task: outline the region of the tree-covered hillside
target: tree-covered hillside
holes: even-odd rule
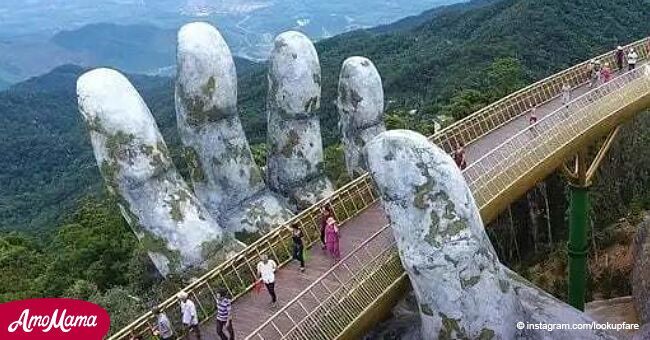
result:
[[[337,116],[334,106],[339,69],[344,59],[354,55],[368,56],[375,62],[384,80],[388,111],[387,123],[392,127],[404,127],[432,133],[432,118],[442,115],[459,118],[526,84],[623,43],[640,38],[650,33],[650,12],[645,1],[631,1],[623,5],[608,1],[581,0],[570,2],[519,0],[479,0],[440,8],[380,28],[353,32],[316,43],[322,64],[323,94],[321,115],[325,145],[338,143]],[[0,229],[22,229],[50,224],[78,198],[100,187],[85,131],[81,128],[74,97],[74,82],[81,70],[62,67],[48,75],[30,80],[0,95],[0,149]],[[264,143],[266,127],[264,108],[267,84],[264,65],[252,66],[238,62],[240,106],[246,131],[252,144]],[[172,80],[164,78],[135,77],[136,82],[172,146],[176,143]],[[333,146],[327,154],[335,162],[341,150]],[[414,115],[405,114],[412,109],[420,110]]]
[[[374,30],[357,31],[322,41],[316,45],[323,68],[323,86],[322,115],[325,126],[335,127],[337,118],[333,104],[336,92],[338,75],[343,59],[353,55],[363,55],[373,60],[382,76],[390,110],[407,109],[419,109],[421,117],[427,120],[438,114],[461,116],[471,112],[478,106],[488,103],[519,86],[544,77],[590,57],[615,48],[619,44],[630,42],[650,34],[650,14],[648,1],[636,0],[623,3],[604,0],[557,1],[553,0],[480,0],[423,13],[428,18],[424,23],[416,17]],[[262,111],[265,91],[264,70],[259,70],[240,83],[245,92],[241,99],[245,108],[255,117],[251,123],[260,127],[254,131],[263,131],[264,117],[256,113]],[[328,133],[327,143],[336,141],[336,135]]]
[[[77,200],[87,194],[101,192],[102,185],[86,131],[83,127],[76,103],[76,79],[84,70],[75,66],[62,66],[45,75],[19,84],[0,94],[0,230],[38,231],[53,228],[64,214],[75,206]],[[172,112],[172,98],[168,99],[172,84],[169,78],[130,76],[156,114],[157,119],[163,131],[174,131],[175,121]],[[170,141],[174,142],[174,136],[169,136]]]
[[[384,27],[342,35],[316,44],[322,62],[323,90],[321,117],[326,146],[327,172],[336,176],[340,171],[342,162],[337,129],[337,115],[333,105],[341,62],[350,55],[365,55],[374,61],[383,77],[388,105],[387,124],[391,127],[405,127],[431,134],[431,120],[436,116],[462,117],[522,86],[597,54],[650,34],[650,2],[643,0],[620,2],[600,0],[480,0],[433,11]],[[0,301],[36,296],[72,296],[96,301],[109,309],[116,324],[123,323],[146,307],[130,298],[128,294],[142,297],[154,290],[143,302],[166,296],[182,283],[176,282],[154,289],[143,265],[143,257],[132,234],[118,213],[114,203],[101,197],[102,183],[94,161],[87,133],[81,123],[76,104],[75,81],[83,69],[67,65],[0,93],[0,230],[48,231],[38,238],[15,232],[0,233],[0,266],[3,270]],[[603,226],[634,210],[650,208],[650,178],[647,174],[650,152],[647,130],[650,126],[650,116],[641,115],[623,131],[593,191],[595,236],[594,243],[602,242]],[[244,125],[258,160],[264,160],[265,123],[264,104],[267,84],[264,67],[255,65],[249,72],[240,72],[239,99]],[[173,104],[173,80],[161,77],[129,76],[150,107],[179,167],[178,142]],[[556,244],[564,249],[564,184],[556,179],[556,192],[550,214],[556,216],[552,234]],[[525,247],[538,241],[527,233],[515,236]],[[516,203],[512,209],[515,215],[527,215],[528,206]],[[539,257],[549,255],[541,251],[534,254]],[[95,193],[95,199],[81,199]]]

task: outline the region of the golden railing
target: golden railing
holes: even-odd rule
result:
[[[573,88],[583,84],[589,79],[590,65],[591,60],[597,60],[604,64],[609,63],[612,67],[616,67],[614,51],[611,51],[562,71],[539,81],[513,93],[454,123],[431,137],[430,140],[448,152],[455,150],[460,143],[468,145],[490,132],[505,125],[533,107],[542,105],[561,94],[563,85],[567,83]],[[634,47],[640,59],[646,59],[650,50],[650,37],[649,37],[627,45],[623,48],[626,53],[630,47]]]
[[[524,174],[538,167],[550,157],[556,160],[547,168],[552,170],[564,161],[566,152],[561,150],[573,150],[569,146],[580,138],[594,140],[587,134],[600,124],[615,125],[621,121],[606,123],[611,116],[628,113],[621,110],[645,98],[650,105],[650,66],[644,65],[636,70],[626,73],[582,96],[546,116],[528,129],[523,130],[501,144],[465,169],[463,173],[481,211],[486,224],[497,216],[488,211],[496,211],[490,202],[503,194],[505,189],[514,186],[530,188],[534,181],[527,184],[520,182]],[[404,273],[390,228],[386,225],[341,262],[318,279],[246,338],[253,340],[297,339],[305,340],[318,339],[336,339],[355,318],[366,310],[380,294],[403,278]],[[510,199],[519,197],[505,194]],[[543,174],[533,179],[543,178]],[[385,233],[385,238],[377,238]]]
[[[302,226],[309,246],[318,240],[319,230],[319,208],[328,201],[335,207],[336,217],[342,224],[365,209],[377,200],[376,192],[368,175],[364,174],[338,190],[331,196],[310,207],[248,246],[234,257],[214,268],[193,283],[184,288],[197,303],[203,322],[215,312],[214,291],[216,287],[225,287],[235,299],[247,293],[252,288],[254,280],[254,268],[261,253],[267,253],[282,266],[290,260],[290,243],[291,234],[287,227],[295,222]],[[430,140],[448,152],[453,151],[459,143],[470,144],[490,132],[506,124],[529,110],[531,106],[540,105],[558,96],[564,83],[568,83],[573,87],[583,84],[588,80],[589,61],[587,61],[553,75],[511,94],[456,122],[430,137]],[[155,320],[152,313],[148,312],[111,336],[110,340],[125,339],[134,335],[144,337],[151,336],[150,328]],[[176,297],[170,297],[158,307],[167,314],[177,330],[181,330],[179,310]],[[650,47],[650,38],[646,38],[625,46],[626,51],[629,47],[634,47],[641,60],[647,59]],[[614,51],[593,58],[614,65]]]
[[[345,227],[344,222],[354,217],[371,205],[377,200],[376,192],[368,176],[363,176],[349,183],[338,190],[331,196],[310,207],[248,246],[235,256],[209,271],[196,281],[183,289],[196,304],[201,322],[208,319],[216,312],[216,289],[225,288],[235,300],[252,289],[256,278],[256,266],[260,259],[260,254],[266,254],[281,266],[291,261],[291,253],[292,245],[290,225],[296,223],[300,225],[304,233],[304,240],[307,248],[319,241],[320,231],[320,207],[329,203],[333,209],[337,220]],[[112,335],[109,339],[127,339],[132,336],[153,337],[151,329],[155,321],[152,313],[148,312],[124,328]],[[169,318],[175,330],[182,335],[183,328],[180,322],[181,318],[176,297],[172,296],[158,306]]]
[[[478,206],[487,208],[483,216],[496,214],[508,204],[505,198],[522,194],[521,190],[527,189],[546,176],[548,172],[554,170],[585,141],[592,141],[618,124],[618,120],[607,123],[610,118],[623,113],[621,110],[636,103],[643,103],[643,98],[650,97],[650,66],[644,65],[636,69],[619,76],[552,112],[527,129],[522,130],[472,163],[464,170],[464,175]],[[523,189],[508,192],[515,185]],[[635,111],[639,108],[633,107],[630,111]],[[602,128],[594,130],[598,125]]]
[[[341,331],[349,323],[385,289],[386,285],[394,281],[400,275],[394,276],[386,267],[383,271],[383,280],[375,278],[373,282],[376,289],[365,289],[355,295],[356,288],[383,267],[392,254],[391,250],[395,243],[390,226],[386,225],[361,244],[284,306],[263,324],[250,334],[246,339],[300,339],[311,340],[321,339],[325,340],[334,339]],[[402,272],[398,258],[397,269],[393,267],[392,273],[398,274]],[[338,309],[342,310],[334,316],[333,311]],[[354,295],[354,299],[349,298]]]

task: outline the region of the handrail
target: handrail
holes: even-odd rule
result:
[[[364,174],[337,190],[332,196],[323,199],[258,239],[236,255],[209,271],[196,281],[183,289],[197,299],[196,289],[205,288],[213,296],[213,290],[209,280],[220,279],[235,299],[252,289],[252,280],[247,280],[236,270],[252,271],[251,261],[259,257],[262,252],[270,251],[280,265],[287,263],[289,258],[288,247],[284,242],[291,238],[287,226],[293,223],[299,223],[303,228],[307,227],[308,247],[317,240],[317,225],[315,221],[320,206],[329,202],[335,207],[337,217],[342,223],[355,216],[377,200],[376,193],[368,174]],[[505,97],[452,124],[430,137],[430,140],[449,152],[453,151],[458,143],[470,144],[491,131],[500,127],[526,112],[532,105],[538,105],[554,98],[559,94],[563,83],[567,82],[575,86],[583,83],[588,77],[587,70],[588,60],[536,82]],[[153,319],[152,313],[148,312],[111,336],[111,340],[123,339],[132,334],[143,335],[147,333]],[[647,59],[650,47],[650,36],[625,46],[636,48],[640,60]],[[164,311],[168,311],[176,302],[176,297],[170,297],[158,306]],[[613,50],[594,58],[598,60],[613,61]],[[235,289],[228,287],[226,278],[230,274],[236,283],[243,284]],[[199,302],[200,308],[206,317],[212,314]],[[282,258],[278,257],[276,250],[281,251],[286,250]],[[348,209],[346,203],[351,203],[352,207]]]
[[[251,244],[234,256],[209,271],[183,289],[197,302],[198,308],[206,319],[213,314],[216,307],[213,302],[215,293],[217,287],[222,287],[228,290],[234,301],[252,289],[255,281],[256,274],[254,269],[261,254],[266,253],[277,262],[280,267],[291,261],[291,232],[288,227],[294,223],[299,223],[305,235],[307,248],[319,241],[320,227],[319,221],[320,207],[325,204],[331,204],[337,220],[345,229],[345,222],[352,218],[373,204],[377,199],[376,193],[369,177],[360,177],[343,186],[332,195],[321,200],[316,204],[304,210]],[[149,311],[111,336],[110,340],[124,339],[133,334],[143,336],[150,331],[155,316]],[[170,315],[176,315],[178,311],[171,308],[177,304],[177,298],[173,296],[158,305],[160,310]],[[179,325],[175,325],[175,329],[183,329]]]
[[[554,149],[547,146],[550,142],[554,148],[565,148],[571,140],[579,137],[582,131],[600,123],[610,115],[618,113],[620,107],[624,107],[650,94],[650,66],[644,65],[594,89],[544,117],[528,129],[522,130],[467,168],[463,172],[474,195],[482,193],[486,186],[475,185],[483,178],[496,181],[497,187],[514,185],[517,181],[497,181],[500,175],[509,173],[511,167],[523,171],[529,167],[528,158],[533,157],[537,162],[554,155]],[[342,267],[349,258],[353,258],[364,249],[380,234],[389,230],[389,226],[384,226],[381,230],[374,234],[341,263],[320,277],[245,338],[250,340],[285,339],[330,339],[335,337],[341,329],[341,325],[325,324],[333,318],[326,316],[331,314],[350,318],[344,310],[357,307],[346,302],[340,295],[352,294],[351,290],[359,290],[361,286],[373,284],[371,276],[367,272],[378,267],[378,259],[399,261],[399,255],[394,241],[373,249],[378,255],[374,255],[370,261],[362,261],[357,259],[357,263],[363,263],[362,268],[354,271],[346,270],[352,274],[344,280],[337,279],[338,285],[327,289],[327,294],[322,296],[313,290]],[[477,199],[477,204],[482,211],[488,207],[488,202]],[[478,179],[472,179],[472,171],[487,161],[486,165],[476,172]],[[310,298],[317,303],[308,310],[304,306]],[[389,287],[394,282],[386,282],[384,286]],[[523,168],[517,164],[524,161]],[[394,279],[398,280],[399,275],[394,275]],[[497,158],[498,162],[492,162],[493,158]],[[536,129],[545,133],[537,133]],[[517,149],[518,153],[510,152]],[[521,142],[513,146],[514,142]],[[578,129],[579,123],[582,129]]]
[[[316,287],[324,285],[324,281],[333,277],[339,284],[332,293],[331,285],[327,289],[327,296],[321,299],[322,296],[318,296],[319,301],[319,305],[331,298],[341,287],[345,287],[350,278],[346,282],[342,282],[336,272],[350,271],[350,267],[356,264],[349,263],[352,259],[356,260],[357,264],[362,263],[360,259],[362,250],[365,251],[365,255],[371,255],[372,259],[376,258],[379,255],[372,255],[369,251],[375,243],[386,242],[384,239],[379,239],[380,236],[389,239],[388,246],[394,245],[389,223],[376,232],[333,266],[287,303],[280,309],[249,335],[245,339],[250,339],[256,336],[263,340],[264,338],[260,333],[267,327],[274,324],[274,321],[284,315],[288,317],[293,326],[290,330],[282,334],[275,334],[283,337],[296,330],[300,323],[312,315],[314,311],[307,311],[306,317],[300,318],[293,317],[289,315],[291,308],[298,304],[309,294],[316,298],[314,293]],[[277,332],[281,332],[279,327],[275,326],[271,329]],[[377,249],[385,249],[383,248],[374,248]],[[272,339],[279,339],[275,337]]]
[[[491,215],[506,203],[496,201],[497,198],[507,196],[504,192],[511,189],[513,183],[520,183],[526,174],[530,177],[526,182],[531,184],[543,176],[539,167],[544,163],[548,163],[545,168],[554,169],[557,165],[547,159],[561,150],[568,150],[570,145],[577,144],[579,140],[586,139],[585,134],[597,126],[608,126],[612,129],[620,120],[606,124],[609,119],[618,114],[629,105],[640,102],[650,96],[650,65],[644,65],[614,79],[579,97],[549,114],[527,129],[518,132],[465,169],[464,174],[470,188],[479,206],[489,206]],[[589,137],[596,138],[599,131],[595,131]],[[535,170],[541,174],[536,176],[529,175]],[[523,188],[529,185],[518,185]],[[537,131],[544,131],[543,135]],[[558,156],[561,162],[562,157]]]
[[[455,150],[459,142],[468,145],[490,132],[506,124],[524,112],[528,111],[531,107],[542,104],[552,99],[561,93],[563,84],[567,83],[572,87],[579,86],[589,79],[589,66],[591,61],[597,60],[603,63],[608,62],[614,66],[615,62],[614,50],[612,50],[552,75],[508,95],[468,116],[457,121],[430,137],[430,140],[448,152]],[[634,47],[638,54],[640,60],[647,59],[650,49],[650,36],[624,46],[624,50]]]

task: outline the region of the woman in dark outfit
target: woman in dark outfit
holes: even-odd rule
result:
[[[302,238],[303,237],[303,233],[298,224],[294,223],[292,226],[292,230],[293,252],[293,259],[300,261],[300,269],[303,273],[305,269],[305,263],[303,255],[304,246]]]

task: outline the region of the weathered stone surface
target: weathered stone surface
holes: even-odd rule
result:
[[[556,330],[552,332],[536,330],[517,330],[516,322],[539,323],[591,323],[592,319],[536,287],[500,263],[483,227],[478,209],[459,169],[448,155],[421,135],[411,131],[393,130],[381,134],[370,142],[364,151],[370,173],[380,192],[383,205],[391,223],[403,265],[409,276],[419,304],[421,320],[421,336],[426,339],[612,339],[616,338],[601,331],[579,330]]]
[[[640,329],[640,330],[633,335],[632,340],[645,340],[650,339],[650,323],[645,323]]]
[[[349,176],[354,177],[366,171],[364,164],[361,159],[362,148],[373,138],[380,133],[386,130],[384,123],[384,96],[381,78],[373,63],[369,59],[362,57],[349,57],[343,64],[339,77],[337,105],[339,113],[339,127],[341,132],[345,155],[346,165]]]
[[[241,247],[231,235],[220,228],[179,175],[171,161],[166,145],[148,108],[136,90],[125,77],[116,71],[108,69],[97,69],[80,76],[77,85],[79,109],[89,129],[95,156],[109,191],[118,197],[123,215],[149,253],[154,263],[163,275],[201,265],[209,258],[223,258],[230,252]]]
[[[235,66],[230,50],[217,29],[206,23],[191,23],[182,27],[178,34],[176,101],[177,120],[195,193],[214,217],[230,230],[235,232],[264,233],[291,217],[291,211],[274,195],[267,190],[260,170],[254,161],[237,112],[237,82]]]
[[[638,225],[637,232],[634,238],[632,247],[633,255],[633,265],[631,277],[632,294],[635,308],[642,323],[650,323],[650,233],[650,216],[646,216],[643,222]]]
[[[267,163],[267,173],[268,183],[271,189],[290,198],[292,204],[299,209],[305,208],[330,194],[333,190],[332,184],[324,177],[322,169],[323,153],[319,119],[315,112],[320,108],[321,85],[320,67],[315,48],[309,39],[299,32],[290,31],[281,34],[275,39],[274,46],[269,62],[269,90],[267,99],[268,119],[267,143],[269,151]]]

